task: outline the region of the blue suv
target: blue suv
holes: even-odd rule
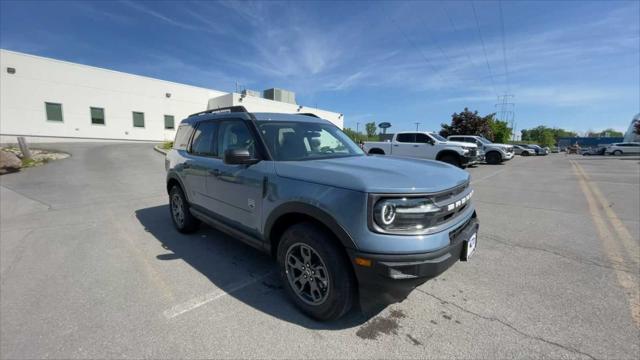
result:
[[[193,114],[180,123],[172,149],[166,156],[167,179],[171,217],[178,231],[185,233],[196,231],[200,223],[204,222],[236,238],[270,254],[276,259],[285,290],[293,301],[303,312],[319,320],[336,319],[347,313],[358,298],[371,297],[397,300],[428,279],[437,276],[459,260],[467,260],[475,248],[478,225],[468,173],[451,165],[434,161],[388,156],[368,156],[334,124],[310,114],[250,113],[243,107],[230,107]]]

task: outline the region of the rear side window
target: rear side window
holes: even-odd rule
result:
[[[189,139],[193,131],[193,129],[189,124],[179,125],[173,145],[173,149],[180,150],[186,150],[187,148]]]
[[[191,148],[191,153],[195,155],[206,156],[216,156],[215,135],[216,135],[217,123],[213,122],[203,122],[199,124],[194,133]]]

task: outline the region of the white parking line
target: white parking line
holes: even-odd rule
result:
[[[168,319],[174,318],[182,314],[195,309],[220,298],[249,286],[273,274],[273,270],[258,277],[246,279],[246,280],[236,283],[226,287],[226,291],[221,289],[195,298],[183,303],[177,305],[163,312],[163,315]]]

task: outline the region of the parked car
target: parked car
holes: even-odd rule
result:
[[[600,146],[596,147],[592,147],[583,149],[581,149],[581,154],[585,156],[598,155],[603,155],[605,154],[606,146]]]
[[[521,145],[512,145],[513,147],[514,152],[516,155],[527,156],[536,155],[535,150]]]
[[[465,143],[450,141],[435,133],[423,132],[400,132],[393,135],[391,141],[377,142],[364,142],[364,149],[368,154],[381,155],[389,155],[427,159],[442,161],[460,167],[464,167],[475,164],[479,161],[478,147],[474,144]]]
[[[514,155],[513,146],[505,144],[499,144],[493,143],[482,136],[466,135],[455,135],[447,137],[448,140],[475,144],[485,153],[485,161],[490,164],[497,164],[512,159]]]
[[[534,150],[536,155],[541,156],[548,155],[549,153],[548,148],[543,148],[538,145],[534,144],[528,144],[526,146]]]
[[[276,260],[285,291],[297,307],[313,318],[327,320],[339,318],[351,308],[357,297],[375,296],[381,299],[391,295],[396,298],[406,296],[413,288],[443,272],[459,260],[467,261],[476,248],[478,225],[468,173],[449,165],[434,161],[387,156],[368,156],[337,127],[328,121],[308,115],[265,113],[250,113],[241,106],[199,112],[183,120],[178,128],[173,148],[166,156],[166,181],[171,219],[179,233],[195,232],[201,222],[207,223],[237,239],[268,253]]]
[[[615,143],[610,145],[606,148],[605,153],[609,155],[627,155],[640,154],[640,142],[623,142],[621,143]]]

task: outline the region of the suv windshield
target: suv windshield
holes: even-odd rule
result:
[[[492,144],[492,142],[485,138],[480,136],[479,138],[478,136],[478,140],[484,144]]]
[[[328,124],[295,122],[257,121],[258,127],[274,159],[278,161],[291,161],[333,158],[364,155],[363,151],[347,136],[336,126]]]
[[[445,138],[436,133],[429,133],[430,136],[438,140],[439,141],[446,142],[449,141]]]

